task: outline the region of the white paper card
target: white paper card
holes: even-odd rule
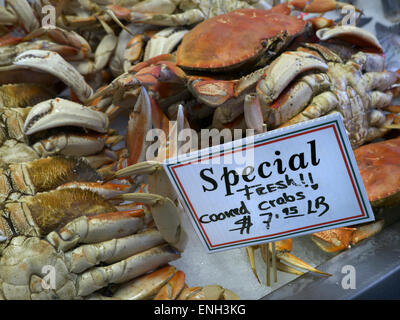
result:
[[[164,168],[181,201],[190,217],[195,230],[207,250],[213,252],[289,238],[324,230],[367,222],[375,219],[363,185],[351,147],[340,115],[334,114],[325,117],[265,133],[169,159],[164,162]]]

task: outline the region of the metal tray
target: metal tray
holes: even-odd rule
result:
[[[299,277],[262,298],[264,300],[282,300],[286,299],[291,300],[331,300],[400,299],[400,221],[397,221],[387,227],[379,233],[369,239],[365,240],[358,245],[333,257],[318,267],[321,270],[333,275],[330,277],[321,277],[317,278],[309,273]],[[400,214],[400,208],[391,209],[387,214],[388,217],[394,219]],[[355,276],[353,288],[348,288],[349,281],[347,277],[349,276],[351,267]]]

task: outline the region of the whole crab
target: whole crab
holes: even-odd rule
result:
[[[212,126],[219,128],[236,126],[253,128],[257,132],[262,132],[264,122],[270,129],[321,116],[330,112],[341,112],[350,140],[354,148],[387,132],[394,118],[385,114],[382,109],[390,104],[393,96],[391,90],[398,77],[395,73],[384,70],[384,61],[380,44],[373,35],[359,28],[350,26],[331,26],[330,21],[320,18],[312,21],[313,27],[304,20],[289,15],[291,7],[299,4],[294,1],[268,10],[243,9],[211,18],[199,24],[185,35],[176,56],[159,56],[132,67],[130,71],[114,80],[109,86],[96,93],[90,100],[111,95],[119,102],[125,92],[143,85],[151,91],[152,97],[160,102],[166,99],[170,104],[172,97],[170,87],[186,88],[199,102],[215,108]],[[156,187],[162,185],[162,171],[157,163],[142,163],[117,172],[116,177],[131,174],[155,174]],[[318,7],[321,11],[334,9],[339,4],[332,1],[327,8]],[[238,74],[244,76],[234,81]],[[313,28],[321,28],[316,34]],[[177,102],[182,96],[177,95]]]
[[[33,162],[13,165],[2,171],[3,191],[6,198],[2,210],[0,227],[2,235],[0,266],[1,271],[0,288],[0,297],[5,299],[74,298],[85,296],[111,282],[122,282],[158,267],[178,257],[178,251],[163,245],[163,238],[151,225],[148,215],[141,208],[118,212],[117,207],[97,193],[86,189],[72,188],[51,189],[68,181],[81,180],[92,181],[100,176],[85,162],[58,158],[53,159],[40,159]],[[45,265],[54,267],[56,274],[56,285],[51,289],[41,286],[41,278],[38,276]],[[102,267],[91,269],[86,273],[82,272],[102,261],[112,263],[110,267]],[[128,258],[136,253],[140,253],[136,258]],[[25,268],[25,272],[17,272],[21,268]],[[76,248],[78,244],[87,244]]]
[[[266,70],[265,74],[257,86],[257,97],[249,96],[245,108],[245,117],[248,125],[256,129],[263,121],[273,128],[290,125],[325,115],[332,112],[339,112],[342,116],[351,144],[355,148],[386,133],[394,119],[392,115],[386,115],[384,108],[390,106],[393,96],[392,87],[397,81],[398,77],[397,73],[384,70],[384,58],[379,43],[372,35],[351,26],[341,26],[329,30],[321,29],[320,37],[327,39],[353,36],[352,40],[369,49],[373,53],[360,51],[353,54],[348,58],[343,58],[322,44],[310,44],[300,45],[297,51],[288,51],[279,56]]]
[[[212,286],[188,288],[185,282],[185,274],[166,264],[180,257],[180,251],[168,244],[159,230],[167,230],[167,236],[172,233],[179,237],[183,235],[182,230],[176,229],[177,209],[171,202],[156,195],[145,194],[141,197],[148,201],[153,200],[150,207],[136,204],[120,205],[114,196],[129,191],[130,185],[114,185],[98,183],[100,176],[84,159],[56,157],[40,159],[31,162],[9,165],[0,171],[2,206],[0,217],[0,299],[153,299],[238,299],[234,293],[219,286]],[[54,282],[47,283],[45,277],[49,269],[54,270]],[[112,295],[101,289],[113,284]]]
[[[59,98],[53,99],[54,93],[40,85],[24,83],[21,84],[5,85],[0,87],[0,97],[1,101],[0,112],[0,121],[1,125],[0,136],[0,159],[2,163],[13,163],[26,161],[54,155],[87,156],[87,160],[96,155],[109,153],[110,157],[114,153],[109,149],[124,138],[109,129],[109,120],[105,114],[71,101]],[[113,158],[108,157],[107,163]]]
[[[164,26],[173,26],[192,25],[221,14],[227,13],[234,10],[242,8],[254,8],[253,4],[269,8],[269,4],[264,4],[258,0],[248,0],[244,1],[230,0],[178,0],[164,0],[160,1],[148,0],[137,3],[132,6],[110,5],[108,6],[118,18],[131,22],[138,23],[143,23]]]
[[[214,109],[212,127],[219,128],[237,126],[241,128],[249,127],[261,132],[263,123],[273,128],[285,123],[305,108],[314,95],[332,90],[333,82],[329,80],[328,65],[335,63],[335,70],[342,68],[343,76],[337,75],[336,84],[352,77],[355,81],[363,76],[363,86],[359,85],[351,95],[363,96],[371,93],[374,97],[371,103],[365,99],[352,107],[356,113],[358,109],[361,118],[356,125],[347,126],[350,136],[358,136],[352,140],[355,147],[373,137],[372,131],[379,132],[381,126],[390,124],[390,120],[384,123],[378,109],[390,103],[391,95],[387,92],[396,80],[396,74],[383,71],[384,59],[378,55],[357,53],[352,59],[342,58],[330,50],[318,44],[311,43],[308,49],[299,49],[296,54],[280,53],[290,45],[295,49],[305,45],[305,41],[315,42],[315,32],[309,23],[290,14],[291,8],[298,2],[290,2],[274,7],[269,10],[241,9],[211,18],[199,24],[185,35],[175,57],[162,55],[136,65],[127,73],[115,79],[109,86],[93,95],[89,101],[112,94],[118,98],[127,90],[143,85],[149,88],[153,96],[160,106],[170,104],[173,99],[185,99],[183,93],[185,88],[200,102]],[[382,50],[375,36],[359,28],[348,26],[337,26],[330,28],[322,28],[316,34],[324,44],[342,38],[347,40],[347,47],[362,49],[368,47],[378,53]],[[298,74],[318,71],[302,80],[287,96],[292,94],[290,100],[280,94]],[[351,123],[351,116],[344,109],[342,113],[347,124]],[[383,105],[374,105],[377,96],[385,97]],[[312,23],[319,28],[324,19],[320,17]],[[324,7],[319,2],[321,11],[330,10],[335,7]],[[235,80],[230,80],[243,73],[247,75]],[[368,114],[373,115],[371,121],[367,120]],[[353,62],[360,66],[351,68]],[[319,113],[322,115],[331,110]]]
[[[355,157],[371,206],[375,209],[397,206],[400,202],[399,198],[400,180],[398,165],[400,161],[400,138],[398,137],[383,141],[371,143],[360,147],[354,150]],[[383,229],[386,224],[387,217],[383,216],[381,217],[378,210],[376,210],[377,221],[370,223],[357,226],[338,228],[312,234],[311,238],[321,249],[327,252],[337,252],[348,248],[364,239],[372,236]]]

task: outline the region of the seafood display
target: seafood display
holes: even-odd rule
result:
[[[175,139],[183,129],[242,130],[244,136],[249,128],[257,134],[335,113],[341,114],[371,204],[374,209],[400,204],[398,166],[400,162],[399,110],[393,101],[399,93],[398,49],[388,34],[399,28],[376,24],[377,37],[366,29],[328,18],[327,14],[351,8],[362,25],[365,18],[357,5],[332,0],[284,1],[274,6],[268,0],[118,0],[5,0],[0,11],[0,299],[76,299],[235,300],[241,295],[214,282],[191,287],[186,269],[173,266],[187,248],[187,236],[178,199],[161,165],[164,160],[179,153],[183,143]],[[248,263],[253,276],[260,282],[256,268],[255,253],[259,248],[265,263],[269,264],[270,252],[276,257],[278,271],[300,275],[306,271],[329,276],[291,253],[292,238],[274,244],[247,248]],[[310,236],[316,246],[329,253],[344,250],[384,229],[385,221],[381,218],[373,223],[318,232]],[[166,138],[154,148],[146,135],[153,129],[161,131]],[[53,270],[57,275],[55,283],[46,284],[44,270]]]

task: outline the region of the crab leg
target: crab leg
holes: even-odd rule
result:
[[[308,270],[309,271],[328,276],[332,276],[328,273],[326,273],[314,268],[308,264],[301,260],[295,256],[287,252],[281,252],[277,251],[277,257],[282,261],[290,264],[297,267]]]
[[[117,5],[109,5],[108,8],[114,12],[117,17],[122,19],[129,20],[132,14],[139,13],[151,12],[161,14],[172,14],[176,10],[177,6],[177,2],[173,0],[145,0],[127,8],[123,6]]]
[[[304,72],[311,70],[328,71],[328,65],[320,58],[312,54],[300,51],[292,52],[289,51],[284,53],[271,64],[260,81],[257,86],[257,92],[262,102],[266,105],[276,100],[283,91],[295,77]]]
[[[151,192],[158,194],[171,199],[176,199],[176,195],[170,185],[169,180],[164,171],[162,164],[158,161],[153,161],[149,160],[149,161],[140,162],[130,166],[121,169],[115,172],[111,175],[106,180],[110,181],[110,180],[133,176],[146,175],[150,186]]]
[[[202,11],[198,9],[192,9],[186,11],[182,13],[172,14],[156,14],[146,13],[132,12],[128,19],[130,22],[137,23],[144,23],[161,26],[168,26],[172,27],[177,26],[185,26],[195,24],[200,22],[206,19],[206,18]]]
[[[105,139],[101,135],[97,134],[62,133],[58,133],[34,143],[31,147],[42,157],[51,156],[57,154],[57,155],[74,156],[79,157],[93,155],[103,150],[105,146]]]
[[[74,48],[76,53],[69,59],[74,60],[80,60],[86,58],[91,54],[91,48],[87,40],[75,32],[73,31],[68,31],[58,27],[49,28],[45,27],[40,28],[36,29],[24,37],[23,41],[31,41],[38,38],[43,39],[47,39],[61,45],[66,48]]]
[[[10,32],[0,37],[0,47],[14,45],[16,45],[22,41],[23,41],[23,37],[18,37],[13,34],[13,32]],[[2,7],[0,7],[0,20],[1,22],[2,18],[1,16],[2,14],[1,9],[2,11]]]
[[[362,66],[362,71],[365,72],[383,72],[385,68],[385,58],[383,55],[379,54],[372,53],[368,53],[360,51],[352,56],[349,60],[353,61],[361,66]]]
[[[20,21],[28,32],[33,30],[39,28],[39,22],[35,16],[33,11],[27,0],[7,0],[6,2],[13,8],[17,15]]]
[[[80,273],[102,262],[107,263],[113,263],[117,261],[125,259],[131,256],[162,244],[165,242],[160,233],[154,229],[150,229],[143,232],[116,239],[106,241],[93,244],[82,245],[77,248],[70,251],[66,252],[65,256],[67,264],[69,270],[76,273]]]
[[[79,243],[93,243],[101,241],[104,241],[115,238],[119,238],[133,234],[143,228],[143,223],[144,211],[139,209],[139,210],[122,211],[114,212],[108,212],[103,214],[99,214],[92,217],[83,216],[72,221],[67,224],[57,232],[54,231],[48,234],[47,240],[57,248],[61,250],[65,251],[70,249]]]
[[[185,276],[184,272],[180,271],[177,271],[171,279],[165,284],[154,298],[154,300],[174,300],[177,298],[184,288],[185,284]]]
[[[305,11],[303,12],[316,13],[322,13],[330,11],[350,5],[347,3],[341,2],[334,0],[291,0],[290,2],[289,0],[289,5],[294,7],[295,9]],[[355,7],[354,8],[358,11],[360,10]]]
[[[95,54],[95,58],[94,62],[90,60],[76,61],[70,62],[72,66],[74,66],[78,70],[80,74],[85,75],[91,74],[100,71],[105,68],[112,55],[117,44],[118,38],[113,34],[108,34],[103,37],[96,49]]]
[[[132,62],[138,61],[142,55],[143,48],[144,44],[144,38],[143,34],[145,29],[141,26],[128,25],[126,30],[122,30],[118,37],[118,42],[111,60],[109,65],[112,73],[114,77],[116,77],[127,71],[130,66]],[[134,34],[133,37],[130,33]]]
[[[290,239],[275,241],[276,249],[275,247],[276,257],[280,260],[276,262],[276,266],[279,270],[295,274],[302,274],[302,272],[292,268],[290,265],[313,272],[328,276],[330,276],[330,274],[320,271],[293,255],[288,252],[291,250],[292,244],[292,240]],[[254,255],[254,251],[255,247],[246,247],[251,268],[257,279],[260,282],[256,271]],[[264,253],[262,250],[262,255],[263,259],[267,264],[268,258],[272,253],[272,247],[268,246],[265,246]],[[269,271],[267,265],[267,282],[269,286]],[[281,262],[283,262],[290,264],[289,266]]]
[[[352,43],[353,42],[356,44],[366,48],[371,47],[375,49],[379,53],[383,53],[383,50],[377,38],[371,33],[363,29],[354,26],[348,25],[344,25],[340,26],[336,26],[333,28],[327,28],[321,29],[316,32],[317,37],[321,40],[324,41],[335,38],[344,38],[348,42]]]
[[[276,263],[277,269],[283,272],[292,274],[297,275],[302,275],[305,273],[303,272],[291,267],[290,266],[283,263],[282,263],[278,260]]]
[[[156,295],[159,291],[173,276],[176,272],[176,268],[172,266],[166,266],[151,273],[137,278],[121,285],[114,294],[112,298],[127,300],[145,300],[150,299]]]
[[[161,162],[166,159],[171,158],[178,155],[181,147],[181,142],[179,138],[179,134],[181,133],[184,128],[185,124],[184,112],[183,111],[183,106],[179,104],[177,115],[177,119],[174,123],[169,130],[168,135],[165,142],[163,140],[158,150],[158,155],[153,159]]]
[[[189,288],[186,290],[192,293],[188,294],[186,292],[182,292],[180,299],[186,298],[188,300],[238,300],[240,299],[235,293],[228,289],[226,289],[218,285],[209,285],[207,286],[198,288],[198,287],[193,288]]]
[[[114,173],[114,175],[107,180],[109,180],[126,177],[130,176],[141,175],[150,175],[157,172],[161,170],[163,170],[162,164],[160,162],[156,161],[143,161],[145,162],[140,162],[125,168],[121,169]]]
[[[155,269],[169,262],[178,258],[179,254],[173,248],[168,245],[160,245],[162,246],[155,247],[116,263],[108,266],[94,268],[80,275],[77,280],[78,287],[79,289],[78,294],[83,296],[88,295],[110,283],[121,283],[134,278],[142,274]]]
[[[399,77],[397,73],[388,71],[383,71],[385,72],[368,72],[364,74],[362,78],[363,84],[365,86],[365,90],[368,91],[374,90],[383,91],[390,89],[396,82]]]
[[[249,246],[245,248],[247,249],[246,250],[249,262],[253,273],[259,283],[261,283],[256,270],[255,261],[255,256],[254,251],[256,247],[254,246]]]
[[[287,251],[291,250],[292,245],[292,241],[291,239],[287,239],[285,240],[277,241],[276,244],[276,249],[277,257],[282,261],[290,264],[297,267],[313,272],[325,275],[330,276],[330,274],[320,271],[314,268],[308,264],[291,254]]]
[[[311,238],[317,246],[326,252],[334,252],[342,250],[348,248],[350,243],[351,237],[356,228],[352,228],[345,227],[341,228],[337,228],[329,230],[319,232],[311,234]]]
[[[285,123],[280,126],[282,127],[287,126],[311,119],[317,118],[335,109],[339,105],[339,101],[337,96],[333,92],[327,91],[321,94],[314,97],[312,101],[309,106],[308,106],[301,112]]]
[[[362,240],[370,237],[382,230],[384,224],[384,220],[380,220],[375,222],[362,225],[358,227],[347,228],[345,227],[328,230],[315,233],[311,235],[311,239],[325,252],[335,252],[343,250],[348,248],[352,245],[356,244]]]
[[[106,87],[96,92],[87,102],[90,103],[100,97],[106,97],[112,95],[120,99],[123,94],[126,90],[134,89],[143,86],[149,87],[153,86],[157,87],[160,82],[172,83],[177,84],[181,84],[185,78],[185,73],[171,61],[165,61],[162,59],[171,59],[171,55],[166,54],[155,57],[154,58],[134,66],[131,71],[136,72],[134,75],[131,73],[125,73],[115,79]]]
[[[144,34],[136,34],[126,43],[126,48],[121,55],[120,61],[121,69],[116,76],[124,72],[128,71],[131,66],[140,61],[140,60],[143,55],[144,50],[147,38]]]
[[[57,189],[76,188],[87,190],[98,193],[106,199],[110,199],[115,197],[120,194],[127,193],[133,186],[127,185],[110,183],[94,182],[70,182],[57,187]]]
[[[355,228],[356,229],[352,235],[351,242],[352,246],[356,244],[362,240],[370,237],[374,235],[382,230],[384,225],[384,220],[379,220],[374,222],[363,225]]]
[[[346,94],[340,94],[338,90],[334,89],[330,91],[326,91],[314,97],[309,105],[303,110],[281,126],[286,126],[311,119],[319,117],[335,109],[342,110],[343,114],[349,112],[345,110],[353,110],[353,114],[345,117],[352,120],[347,124],[350,125],[357,122],[355,118],[357,111],[365,109],[369,110],[376,109],[380,109],[390,104],[393,96],[390,91],[383,92],[379,91],[371,91],[367,97],[364,92],[368,92],[372,89],[387,90],[396,82],[397,77],[396,73],[386,71],[384,72],[366,72],[361,78],[349,74],[347,77],[357,90],[357,92],[350,88],[347,90]],[[382,123],[375,120],[377,125]],[[370,123],[373,124],[374,122],[371,118]],[[335,72],[332,66],[332,74]],[[350,104],[351,109],[347,108]],[[369,96],[369,100],[365,99]],[[360,117],[359,121],[363,121]],[[368,126],[361,126],[361,128]]]
[[[147,44],[144,55],[144,59],[145,61],[149,59],[157,56],[163,54],[171,53],[173,49],[177,46],[182,39],[184,35],[189,31],[187,30],[183,30],[176,28],[172,27],[168,28],[162,30],[152,37]]]
[[[18,22],[18,18],[16,14],[11,10],[7,8],[4,6],[0,6],[0,25],[16,25]]]
[[[292,84],[274,101],[261,107],[257,99],[253,99],[251,107],[246,110],[246,99],[245,102],[245,118],[249,125],[254,125],[254,121],[248,120],[259,116],[255,114],[262,112],[263,114],[262,119],[264,119],[267,124],[275,127],[289,120],[303,110],[307,105],[314,95],[324,90],[329,89],[330,85],[330,80],[326,74],[311,74],[303,77]],[[294,105],[293,101],[297,103]],[[251,128],[255,127],[249,126]]]

